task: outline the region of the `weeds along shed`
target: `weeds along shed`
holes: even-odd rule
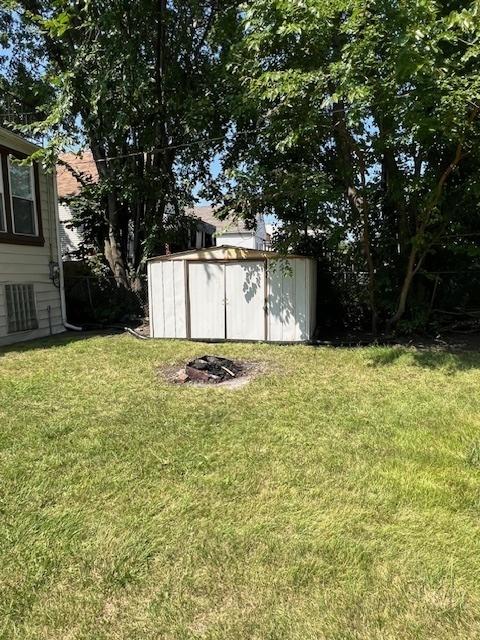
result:
[[[195,250],[153,258],[148,263],[149,308],[151,336],[155,338],[185,338],[205,340],[249,340],[289,342],[299,342],[311,339],[315,328],[316,288],[316,260],[300,256],[285,256],[272,252],[225,246],[219,246],[207,249]]]

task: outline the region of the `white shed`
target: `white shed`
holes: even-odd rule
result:
[[[149,308],[151,336],[155,338],[186,338],[204,340],[238,340],[292,342],[306,341],[312,338],[315,327],[316,285],[316,261],[302,256],[285,256],[272,252],[226,246],[208,248],[151,258],[148,263]]]

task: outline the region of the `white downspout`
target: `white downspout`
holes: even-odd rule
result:
[[[55,218],[54,221],[56,233],[57,250],[59,274],[59,281],[60,295],[62,322],[64,327],[69,330],[78,331],[83,331],[82,327],[70,324],[67,320],[65,295],[64,286],[63,257],[62,259],[60,234],[59,230],[60,220],[58,204],[58,198],[56,178],[56,169],[52,175],[53,189]]]

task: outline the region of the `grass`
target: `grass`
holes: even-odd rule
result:
[[[340,349],[262,345],[205,345],[182,342],[143,342],[128,336],[81,339],[63,338],[0,351],[0,639],[122,639],[341,640],[478,639],[480,632],[480,355],[390,348]],[[239,390],[169,386],[155,371],[207,352],[266,363],[266,373]]]

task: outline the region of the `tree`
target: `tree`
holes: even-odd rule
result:
[[[237,131],[256,130],[255,137],[237,136],[230,146],[225,166],[232,184],[229,204],[245,214],[245,205],[276,215],[288,226],[309,227],[323,232],[333,250],[344,252],[346,244],[366,273],[365,288],[374,334],[379,320],[391,329],[403,318],[414,281],[436,246],[454,232],[458,219],[448,195],[466,157],[480,172],[479,139],[480,78],[478,67],[480,48],[480,9],[478,1],[394,0],[307,0],[298,3],[285,0],[249,0],[243,15],[243,36],[231,57],[230,66],[240,85],[235,114]]]
[[[26,0],[8,2],[0,15],[9,35],[10,59],[5,61],[3,79],[13,94],[24,95],[33,89],[45,99],[36,122],[22,129],[33,135],[48,135],[50,158],[65,145],[87,145],[92,151],[100,178],[97,189],[90,187],[88,195],[93,199],[89,214],[102,217],[92,221],[94,227],[102,232],[102,252],[119,285],[136,288],[147,257],[153,252],[163,252],[170,230],[179,226],[186,205],[191,204],[195,185],[208,176],[210,160],[226,125],[220,86],[224,52],[230,28],[235,25],[236,15],[229,2],[214,0],[189,0],[182,2],[162,0],[114,0],[95,2]]]

